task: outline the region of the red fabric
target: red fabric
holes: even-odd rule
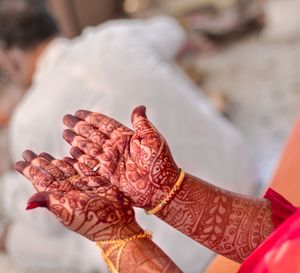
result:
[[[288,219],[263,243],[247,258],[241,266],[238,272],[239,273],[300,273],[300,209]]]
[[[281,273],[285,272],[294,273],[300,273],[300,247],[300,210],[295,207],[281,195],[270,188],[269,188],[263,197],[270,200],[273,213],[272,218],[274,226],[276,230],[243,262],[238,273]],[[287,260],[289,261],[287,266]]]
[[[270,188],[269,188],[263,197],[271,201],[271,206],[273,211],[272,220],[275,228],[276,228],[282,223],[290,216],[297,211],[297,208],[294,206],[280,194]]]

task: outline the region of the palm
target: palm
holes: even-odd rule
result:
[[[68,126],[74,131],[66,130],[64,134],[65,139],[75,147],[71,149],[72,156],[88,165],[92,167],[97,166],[98,173],[131,197],[135,206],[146,208],[155,206],[160,199],[168,192],[173,185],[178,173],[178,169],[173,159],[167,143],[164,139],[148,120],[145,115],[140,115],[138,107],[133,114],[133,123],[134,131],[131,130],[114,120],[100,114],[83,111],[77,112],[76,117],[69,115],[65,117],[64,122]]]
[[[36,202],[44,202],[44,204],[58,219],[64,226],[94,241],[110,239],[120,235],[125,227],[134,221],[134,212],[131,205],[131,201],[126,197],[115,187],[109,184],[88,167],[80,163],[74,162],[68,163],[72,159],[60,160],[54,159],[49,161],[49,155],[47,155],[48,159],[42,156],[37,156],[29,150],[24,153],[24,161],[16,162],[16,168],[27,178],[31,181],[38,193],[29,200],[29,204],[33,204]]]

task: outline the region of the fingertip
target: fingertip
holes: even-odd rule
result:
[[[141,106],[138,106],[133,110],[131,118],[132,123],[138,118],[140,117],[147,118],[146,113],[146,107],[143,105],[139,105]]]
[[[49,196],[49,192],[40,192],[35,194],[27,201],[27,203],[26,210],[30,210],[34,209],[38,207],[43,207],[48,208]]]
[[[80,119],[84,120],[91,114],[93,113],[91,111],[83,110],[79,110],[75,112],[75,116]]]
[[[72,144],[73,141],[76,136],[76,134],[72,131],[68,129],[67,129],[63,131],[63,137],[68,143]]]
[[[39,157],[41,157],[49,161],[50,162],[54,160],[55,160],[55,158],[49,154],[45,152],[43,152],[39,154]]]
[[[28,166],[29,166],[29,163],[24,161],[19,161],[15,163],[14,166],[15,170],[16,170],[21,173],[23,173],[24,169]]]
[[[77,159],[84,155],[84,153],[77,147],[72,147],[70,150],[70,152],[71,156],[75,158],[76,159]]]
[[[75,127],[77,123],[81,121],[80,119],[72,115],[68,114],[69,115],[65,115],[63,118],[63,123],[68,127],[73,128]]]
[[[67,163],[72,166],[75,164],[76,164],[77,161],[70,157],[64,157],[63,160],[64,161]]]
[[[36,158],[37,158],[37,153],[36,155],[33,151],[29,150],[25,150],[22,154],[22,158],[23,157],[25,161],[30,162]]]

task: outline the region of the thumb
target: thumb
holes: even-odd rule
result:
[[[133,110],[131,117],[132,126],[133,126],[135,132],[139,135],[140,135],[143,133],[145,133],[145,131],[152,130],[157,131],[148,119],[146,113],[146,107],[142,105],[137,107]]]
[[[45,208],[50,209],[51,206],[57,204],[55,203],[60,203],[60,199],[64,196],[64,193],[60,191],[51,191],[53,192],[47,191],[48,192],[44,191],[45,192],[39,192],[35,194],[31,197],[29,199],[27,202],[27,205],[26,210],[31,210],[36,208],[41,207]]]
[[[40,192],[35,194],[28,200],[26,210],[30,210],[34,209],[38,207],[44,207],[51,211],[56,217],[61,222],[65,225],[68,225],[71,220],[72,222],[72,217],[70,217],[72,212],[69,205],[68,206],[69,201],[68,197],[64,198],[65,196],[64,192],[58,191],[53,191],[51,192]],[[66,200],[68,201],[66,205]],[[78,192],[76,191],[71,191],[74,192]]]
[[[30,210],[34,209],[38,207],[43,207],[48,208],[49,206],[49,192],[39,192],[35,194],[27,201],[27,205],[26,210]]]

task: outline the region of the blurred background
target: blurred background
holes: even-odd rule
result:
[[[87,0],[35,0],[37,1],[25,1],[34,7],[48,9],[56,19],[65,35],[70,38],[78,36],[85,27],[98,25],[110,19],[127,18],[147,18],[162,14],[174,17],[184,28],[188,34],[188,40],[175,61],[198,86],[218,112],[235,125],[244,136],[253,154],[258,176],[262,185],[266,184],[276,165],[283,144],[296,119],[300,105],[300,19],[299,15],[300,0]],[[11,168],[12,163],[10,159],[8,126],[15,107],[25,92],[12,83],[4,70],[0,68],[0,174]],[[2,252],[0,256],[0,273],[19,273],[24,272],[13,264],[5,253],[5,248],[0,240]],[[0,210],[1,234],[5,234],[6,219],[3,215],[0,201]],[[9,0],[17,5],[20,1]],[[0,179],[0,199],[2,193]]]

